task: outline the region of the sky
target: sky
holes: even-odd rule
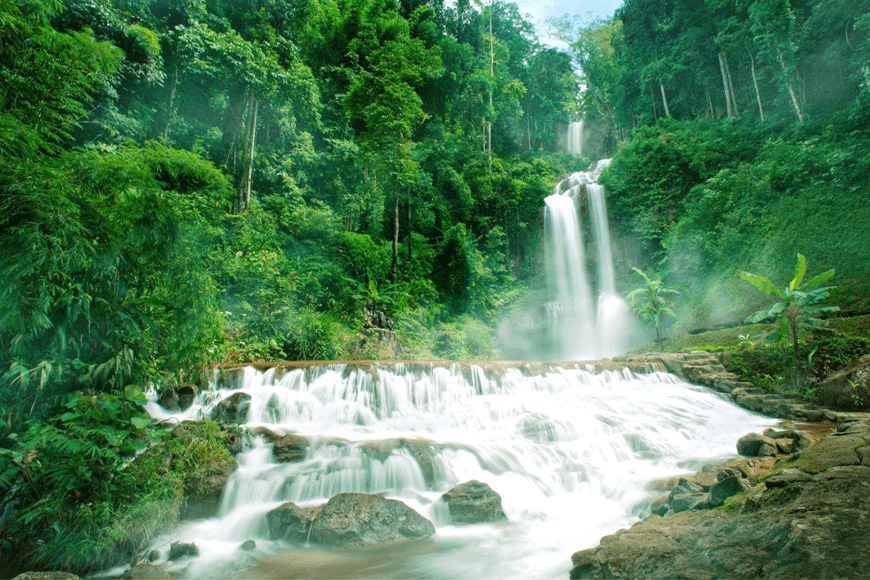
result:
[[[521,14],[531,14],[531,21],[535,24],[539,37],[542,42],[556,46],[562,45],[557,40],[547,36],[547,19],[556,18],[569,14],[580,16],[585,19],[606,18],[613,16],[615,10],[622,5],[623,0],[511,0],[519,7]]]

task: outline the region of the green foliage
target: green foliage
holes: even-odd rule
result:
[[[665,286],[661,279],[652,279],[644,272],[637,268],[632,268],[634,272],[643,278],[645,285],[630,292],[627,297],[633,310],[642,318],[651,322],[656,330],[656,340],[660,347],[664,345],[661,331],[662,317],[666,315],[674,316],[670,301],[667,295],[675,295],[680,293],[676,290]]]
[[[122,466],[151,442],[154,435],[145,428],[152,422],[138,408],[146,399],[137,387],[126,387],[123,397],[101,394],[72,396],[66,404],[67,412],[49,421],[31,421],[26,432],[13,436],[16,445],[11,449],[0,449],[3,493],[15,488],[20,503],[14,517],[5,522],[0,539],[5,557],[2,568],[14,567],[16,561],[26,562],[32,557],[45,568],[86,570],[99,568],[136,549],[141,537],[123,537],[113,516],[122,514],[138,482],[126,478]]]
[[[795,390],[800,389],[797,365],[799,346],[798,330],[802,327],[818,328],[825,324],[818,315],[839,310],[838,306],[824,306],[820,305],[829,297],[830,286],[821,286],[833,278],[835,272],[831,269],[807,281],[803,281],[807,270],[805,255],[797,253],[797,264],[794,275],[790,282],[781,290],[765,277],[747,272],[740,272],[740,277],[749,282],[763,293],[782,299],[769,308],[750,315],[746,320],[747,324],[755,323],[772,318],[777,321],[775,329],[768,335],[768,339],[774,341],[783,341],[790,338],[792,343],[792,359],[794,374],[793,378]]]
[[[305,311],[296,318],[290,330],[286,336],[283,351],[288,360],[331,360],[336,358],[339,351],[339,343],[340,327],[330,316],[309,311]]]
[[[32,421],[27,431],[16,437],[13,449],[0,449],[1,485],[4,493],[14,488],[17,501],[9,505],[12,510],[0,529],[0,570],[12,571],[37,565],[42,568],[70,570],[83,574],[128,561],[141,549],[142,542],[176,521],[186,496],[196,491],[217,462],[232,462],[227,447],[230,435],[211,423],[179,426],[170,434],[149,429],[151,421],[139,408],[146,401],[140,390],[130,386],[122,398],[104,394],[72,396],[64,414],[44,422]]]

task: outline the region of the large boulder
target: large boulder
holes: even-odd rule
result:
[[[284,540],[301,543],[308,541],[313,518],[319,509],[314,507],[302,508],[291,502],[287,502],[270,511],[266,515],[270,539],[277,540]]]
[[[739,439],[736,446],[739,454],[751,457],[758,457],[775,456],[778,450],[776,441],[769,437],[755,433],[749,433]]]
[[[854,363],[845,369],[830,376],[818,385],[818,400],[822,405],[845,409],[870,408],[870,354],[861,357]]]
[[[291,434],[279,436],[274,439],[273,446],[273,457],[276,462],[298,462],[305,458],[310,444],[308,440],[302,436]]]
[[[442,500],[448,504],[451,521],[457,524],[470,524],[503,521],[507,519],[501,505],[501,497],[486,484],[475,480],[471,480],[456,486],[442,495]]]
[[[434,534],[435,528],[431,522],[400,501],[383,498],[377,495],[357,493],[342,493],[331,498],[320,510],[312,523],[311,538],[317,543],[342,547],[368,545],[388,544],[428,537]]]
[[[212,413],[211,418],[215,421],[222,423],[235,425],[245,422],[252,397],[248,394],[243,392],[236,392],[220,401],[215,407]]]
[[[195,519],[213,517],[217,514],[223,490],[231,474],[237,469],[238,465],[233,458],[215,458],[205,465],[198,467],[203,476],[190,485],[186,491],[188,495],[187,505],[181,510],[181,517],[185,519]]]

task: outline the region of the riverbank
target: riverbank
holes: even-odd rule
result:
[[[627,357],[636,362],[642,360],[659,363],[688,380],[730,394],[738,406],[783,418],[785,430],[744,436],[736,445],[742,453],[763,456],[740,459],[725,465],[710,465],[692,477],[681,478],[652,508],[653,514],[629,527],[603,537],[599,546],[573,554],[570,579],[627,578],[870,578],[866,564],[870,558],[870,413],[827,409],[802,400],[765,392],[739,381],[721,365],[724,354],[686,353]]]

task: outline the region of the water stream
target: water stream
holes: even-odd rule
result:
[[[685,383],[667,373],[636,374],[626,369],[595,373],[588,366],[527,368],[523,366],[425,365],[333,366],[260,371],[249,368],[217,381],[183,414],[171,415],[153,402],[148,407],[153,416],[171,421],[204,416],[222,399],[240,391],[252,396],[245,426],[267,428],[279,434],[296,433],[312,441],[305,458],[295,463],[275,463],[269,443],[255,436],[237,458],[239,467],[226,486],[219,517],[185,524],[153,543],[164,555],[170,541],[196,542],[201,556],[170,564],[169,571],[190,578],[433,578],[456,579],[565,578],[573,551],[596,545],[601,537],[642,518],[656,493],[648,487],[651,481],[696,470],[704,463],[734,456],[737,438],[772,425],[773,420],[744,411],[712,391]],[[339,492],[378,493],[404,502],[434,523],[437,533],[430,540],[371,551],[332,550],[269,540],[264,514],[288,500],[303,506],[320,505]],[[507,523],[452,526],[441,495],[455,485],[473,479],[485,482],[501,495]],[[419,443],[429,452],[425,470],[402,440]],[[250,552],[241,551],[240,544],[254,538],[258,547]]]
[[[557,184],[553,194],[545,198],[545,248],[552,299],[548,306],[554,355],[565,360],[591,359],[615,356],[630,349],[626,341],[639,334],[630,328],[637,321],[632,315],[626,302],[616,291],[609,225],[605,199],[604,187],[595,181],[611,161],[604,158],[585,171],[573,173]],[[595,256],[587,256],[586,243],[594,244]],[[584,192],[587,212],[580,212]],[[584,231],[591,232],[590,241],[585,238]]]

